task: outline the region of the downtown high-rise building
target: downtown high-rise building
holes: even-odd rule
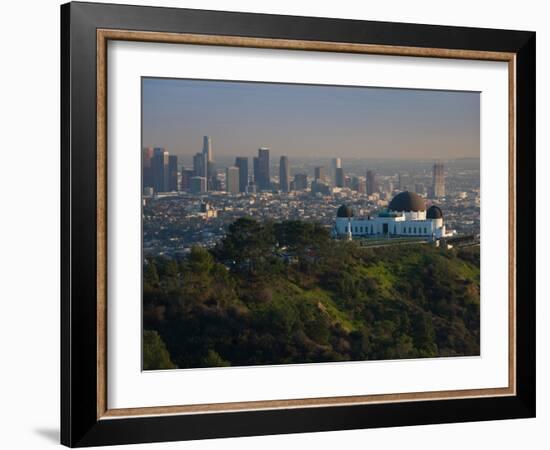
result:
[[[206,183],[206,177],[195,176],[190,179],[190,192],[198,194],[207,192]]]
[[[218,175],[214,161],[208,161],[206,162],[207,168],[207,178],[208,190],[218,190],[219,186],[218,179]]]
[[[362,177],[358,179],[357,189],[356,189],[358,193],[362,194],[366,194],[366,180]]]
[[[288,158],[285,156],[280,156],[279,178],[280,190],[283,192],[290,192],[290,168]]]
[[[239,170],[239,192],[247,192],[248,182],[249,184],[248,163],[248,157],[236,157],[235,165]]]
[[[162,148],[154,148],[152,164],[153,188],[155,192],[167,192],[169,189],[169,152]]]
[[[191,178],[195,176],[195,171],[192,169],[187,168],[183,167],[181,173],[181,183],[180,188],[182,191],[186,191],[190,190],[191,186]]]
[[[308,186],[307,175],[303,173],[299,173],[294,175],[294,182],[293,180],[294,188],[295,190],[300,191],[306,190]]]
[[[359,177],[355,176],[354,175],[351,179],[351,184],[350,186],[352,190],[357,191],[358,191],[358,189],[360,181]]]
[[[337,169],[342,168],[342,163],[341,158],[337,157],[336,157],[332,159],[331,164],[331,174],[330,174],[332,181],[332,182],[336,187],[336,173]]]
[[[207,178],[207,190],[217,190],[219,186],[212,148],[212,139],[208,136],[203,136],[203,147],[202,152],[204,164],[205,177]]]
[[[168,191],[178,191],[178,172],[177,163],[178,159],[176,155],[169,155],[168,166]]]
[[[226,168],[226,191],[231,194],[235,195],[239,193],[239,168],[236,166],[231,166]]]
[[[271,188],[270,171],[270,152],[269,148],[262,147],[258,149],[257,176],[255,171],[255,180],[260,190],[268,190]]]
[[[152,161],[154,154],[154,150],[151,146],[143,149],[142,162],[142,178],[143,188],[149,187],[153,187],[154,181],[153,183]]]
[[[367,195],[371,195],[377,192],[379,192],[379,188],[376,179],[376,175],[374,171],[368,170],[366,173],[366,191]]]
[[[311,194],[331,195],[331,189],[330,185],[326,183],[326,170],[324,166],[319,166],[314,168],[314,180],[311,184]]]
[[[326,172],[325,168],[324,166],[314,167],[314,178],[315,182],[325,182]]]
[[[212,145],[211,138],[208,136],[203,136],[203,148],[202,152],[205,156],[206,162],[213,162]]]
[[[433,177],[432,190],[433,198],[440,198],[445,197],[445,182],[444,165],[441,163],[435,163],[433,166]]]
[[[259,181],[259,170],[260,172],[259,165],[259,158],[257,157],[253,157],[253,180],[256,186],[258,185]]]
[[[193,168],[196,176],[200,177],[207,178],[207,161],[205,157],[205,153],[201,152],[197,153],[193,156]]]
[[[332,191],[330,186],[324,182],[320,180],[316,179],[318,180],[314,180],[311,184],[311,193],[314,194],[320,194],[325,196],[327,195],[331,195]]]
[[[334,173],[334,186],[336,187],[343,188],[344,186],[344,172],[342,167],[336,167]]]

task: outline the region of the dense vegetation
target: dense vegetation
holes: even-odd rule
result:
[[[332,241],[325,229],[315,224],[293,221],[263,224],[245,217],[231,225],[225,238],[211,252],[196,246],[187,258],[180,260],[158,257],[144,263],[144,369],[154,369],[317,362],[434,357],[479,354],[479,248],[443,250],[424,243],[395,247],[363,248],[357,242]]]

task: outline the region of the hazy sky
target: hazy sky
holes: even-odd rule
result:
[[[143,83],[143,146],[164,147],[172,154],[191,155],[201,150],[203,134],[211,137],[214,156],[255,155],[260,146],[270,147],[272,156],[283,155],[298,157],[310,156],[353,158],[422,158],[445,159],[467,157],[479,157],[480,123],[480,93],[355,87],[298,85],[242,82],[160,79],[144,78]]]

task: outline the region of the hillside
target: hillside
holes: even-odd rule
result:
[[[144,369],[152,369],[251,365],[475,355],[479,355],[479,247],[463,250],[444,250],[425,244],[377,248],[362,248],[357,243],[333,241],[321,226],[302,222],[288,222],[264,224],[245,218],[232,224],[225,239],[211,252],[197,247],[183,260],[160,258],[147,260],[144,266]]]

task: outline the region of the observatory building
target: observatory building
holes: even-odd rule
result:
[[[354,210],[346,205],[339,206],[333,232],[336,237],[347,239],[355,237],[379,237],[383,236],[418,237],[435,240],[446,236],[446,233],[442,211],[439,207],[434,205],[427,209],[423,198],[414,193],[406,191],[398,194],[391,201],[387,209],[376,216],[355,216]]]

